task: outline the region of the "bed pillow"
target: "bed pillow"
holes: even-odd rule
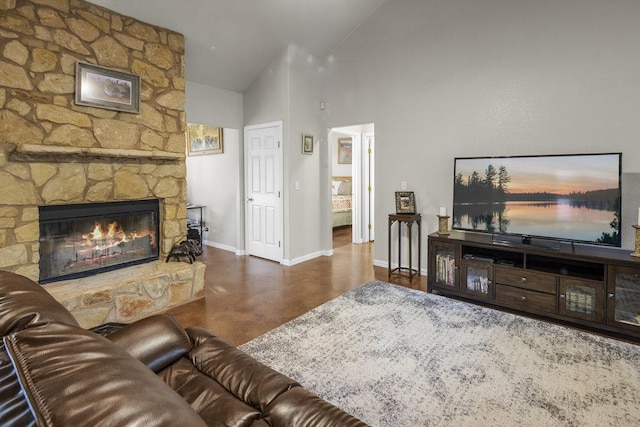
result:
[[[342,183],[342,181],[332,180],[332,188],[331,186],[332,195],[338,195],[338,191],[341,183]]]
[[[352,193],[352,183],[349,181],[345,181],[340,184],[340,185],[338,189],[338,195],[351,195]]]

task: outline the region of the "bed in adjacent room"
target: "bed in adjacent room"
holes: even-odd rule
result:
[[[350,176],[332,176],[332,205],[333,227],[338,227],[350,225],[352,224],[352,182]]]

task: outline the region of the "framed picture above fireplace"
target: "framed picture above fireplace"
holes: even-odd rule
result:
[[[93,64],[77,61],[76,66],[75,89],[75,104],[85,106],[135,113],[140,113],[140,76],[119,71]]]

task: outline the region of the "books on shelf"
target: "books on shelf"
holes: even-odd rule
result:
[[[467,275],[467,289],[471,291],[480,293],[485,294],[489,294],[489,279],[486,275],[469,273]]]
[[[436,256],[436,281],[440,283],[444,284],[448,286],[455,286],[455,271],[456,265],[455,258],[452,254],[446,253],[438,253]]]

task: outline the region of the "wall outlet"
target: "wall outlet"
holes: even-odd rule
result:
[[[295,181],[294,187],[295,185],[295,190],[300,190],[300,183],[297,181]]]
[[[407,183],[406,181],[402,181],[401,184],[401,188],[402,190],[406,190],[407,188]]]

